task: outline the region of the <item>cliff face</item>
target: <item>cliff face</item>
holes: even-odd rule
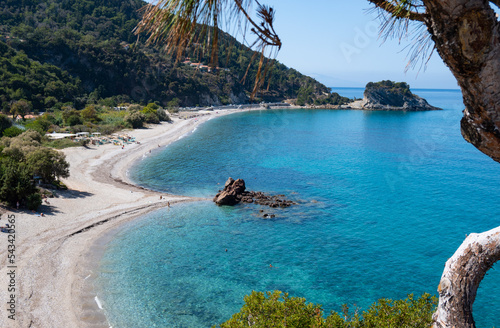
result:
[[[375,83],[368,83],[364,92],[364,98],[361,104],[361,108],[368,110],[391,110],[416,111],[439,110],[439,108],[432,106],[424,99],[416,95],[411,92],[408,84],[403,82],[397,83],[390,81],[382,81]]]

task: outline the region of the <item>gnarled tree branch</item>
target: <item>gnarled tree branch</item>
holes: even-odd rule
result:
[[[472,313],[472,306],[475,300],[479,285],[486,273],[500,257],[500,226],[494,229],[480,234],[473,234],[469,235],[451,258],[446,263],[445,268],[438,289],[440,298],[437,310],[433,316],[434,323],[433,328],[446,328],[450,327],[465,328],[474,328],[475,324]]]
[[[423,0],[426,7],[426,25],[436,45],[436,49],[455,77],[462,91],[465,108],[461,124],[462,136],[481,151],[496,161],[500,163],[500,91],[499,87],[500,75],[500,67],[499,63],[500,51],[499,23],[489,2],[478,0]]]

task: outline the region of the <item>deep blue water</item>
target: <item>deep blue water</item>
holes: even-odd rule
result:
[[[465,142],[459,132],[459,122],[463,106],[460,92],[456,90],[412,90],[443,111],[413,113],[313,110],[275,110],[235,114],[214,119],[199,127],[197,131],[138,163],[130,173],[133,180],[152,189],[174,193],[211,198],[228,177],[245,179],[248,189],[285,194],[301,204],[285,210],[263,209],[278,216],[272,220],[261,219],[258,206],[217,207],[209,201],[181,205],[155,212],[140,220],[127,224],[110,244],[102,259],[97,283],[104,306],[113,327],[208,327],[226,320],[242,306],[244,296],[254,290],[261,291],[279,289],[322,305],[327,310],[339,310],[344,303],[365,309],[379,298],[404,298],[408,294],[435,293],[445,263],[468,233],[485,231],[500,225],[500,166]],[[494,267],[482,283],[474,311],[478,326],[489,327],[500,324],[500,276]],[[341,88],[333,90],[349,97],[362,97],[362,89]]]

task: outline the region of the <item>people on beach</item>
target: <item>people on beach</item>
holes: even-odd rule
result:
[[[160,195],[160,200],[162,200],[162,195]]]
[[[19,210],[19,209],[20,204],[18,200],[16,204],[17,210]]]
[[[1,226],[0,229],[1,232],[6,233],[11,233],[11,228],[9,224],[7,223],[5,227]]]

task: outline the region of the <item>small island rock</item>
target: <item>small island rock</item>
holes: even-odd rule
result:
[[[394,82],[385,80],[380,82],[369,82],[366,86],[363,100],[355,101],[347,106],[345,107],[348,108],[370,110],[400,111],[420,111],[439,110],[441,109],[431,105],[424,99],[412,93],[408,84],[404,82]]]

